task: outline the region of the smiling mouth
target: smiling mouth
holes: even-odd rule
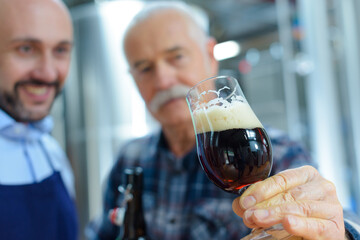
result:
[[[40,81],[36,79],[30,79],[30,80],[18,82],[15,86],[15,91],[21,90],[20,91],[22,92],[30,98],[35,101],[40,101],[38,102],[46,101],[52,94],[54,92],[56,97],[58,91],[59,85],[59,81],[47,82]]]
[[[25,91],[33,95],[40,96],[44,95],[48,92],[49,88],[49,86],[33,85],[27,85],[23,86]]]
[[[25,84],[21,84],[18,86],[19,94],[21,91],[23,95],[27,100],[25,101],[30,101],[33,103],[41,104],[46,102],[56,96],[56,92],[57,90],[56,85],[52,84],[40,84],[29,83]]]

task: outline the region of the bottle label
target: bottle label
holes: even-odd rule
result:
[[[126,209],[127,202],[131,201],[133,198],[133,196],[131,192],[132,186],[131,184],[128,184],[126,188],[126,189],[121,187],[119,190],[124,196],[124,198],[121,204],[120,203],[121,207],[118,207],[110,210],[109,213],[109,218],[112,223],[118,226],[122,226],[123,225]]]
[[[116,209],[111,209],[109,212],[109,217],[111,222],[116,225],[118,226],[122,226],[124,221],[125,209],[126,208],[114,208]]]

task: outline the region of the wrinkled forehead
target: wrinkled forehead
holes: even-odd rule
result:
[[[193,24],[191,20],[181,13],[174,11],[170,11],[168,10],[154,13],[140,20],[134,25],[131,26],[128,30],[124,40],[124,51],[129,59],[129,53],[135,51],[137,52],[149,50],[158,51],[163,51],[178,45],[185,45],[199,41],[204,38],[204,34],[198,27]]]
[[[169,31],[169,29],[173,27],[182,28],[182,30],[187,29],[192,25],[188,23],[191,21],[183,14],[174,10],[158,10],[158,11],[150,13],[143,17],[138,19],[132,24],[130,26],[125,35],[134,35],[134,33],[144,32],[148,33],[155,32]]]

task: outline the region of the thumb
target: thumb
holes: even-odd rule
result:
[[[232,204],[232,208],[235,213],[236,214],[241,217],[242,217],[244,212],[240,206],[240,197],[237,197],[237,198],[233,200]]]

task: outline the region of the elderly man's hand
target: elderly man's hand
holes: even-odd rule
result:
[[[290,233],[296,236],[300,236],[309,240],[318,240],[322,239],[331,240],[340,240],[345,239],[345,232],[343,216],[343,211],[336,194],[335,186],[330,182],[322,177],[315,168],[308,166],[297,168],[284,171],[265,180],[252,185],[244,192],[242,196],[235,199],[233,203],[233,209],[236,214],[243,218],[245,225],[251,228],[268,227],[278,223],[282,223],[285,229]]]

